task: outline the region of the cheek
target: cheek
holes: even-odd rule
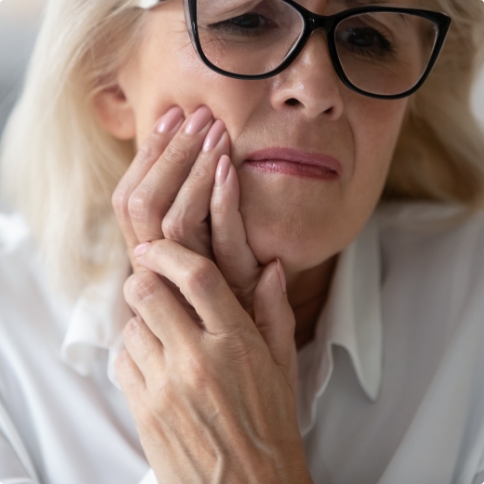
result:
[[[363,210],[371,211],[377,202],[383,189],[395,148],[401,129],[408,103],[408,99],[389,101],[361,97],[360,102],[351,103],[353,109],[348,113],[352,126],[355,151],[355,160],[353,177],[348,185],[346,197],[348,206],[361,206]]]
[[[162,20],[170,26],[169,35],[167,30],[162,33],[156,24],[147,26],[146,40],[141,46],[137,65],[134,69],[137,73],[138,84],[136,90],[138,94],[135,109],[138,143],[146,138],[156,121],[173,105],[180,105],[187,115],[195,111],[200,105],[205,104],[211,108],[216,118],[223,119],[229,131],[232,141],[236,141],[244,131],[256,106],[261,104],[266,87],[261,83],[249,83],[221,76],[208,68],[198,56],[190,41],[184,21],[180,20],[180,14],[170,16],[168,12]]]

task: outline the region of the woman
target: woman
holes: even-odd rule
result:
[[[233,483],[438,483],[481,484],[484,480],[484,388],[483,260],[484,140],[469,108],[469,92],[483,52],[484,3],[470,0],[393,1],[281,0],[50,0],[21,98],[10,119],[2,143],[2,181],[15,212],[0,219],[0,447],[1,483]]]

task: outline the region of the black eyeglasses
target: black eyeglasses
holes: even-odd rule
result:
[[[288,67],[297,57],[314,31],[320,29],[326,33],[329,51],[334,68],[342,82],[351,89],[363,95],[381,99],[397,99],[408,96],[417,90],[425,81],[439,56],[452,20],[445,14],[428,10],[378,5],[351,8],[329,16],[324,16],[313,13],[292,0],[184,0],[186,21],[191,40],[202,61],[215,72],[233,78],[251,80],[265,79],[278,74]],[[161,0],[146,0],[157,3]]]

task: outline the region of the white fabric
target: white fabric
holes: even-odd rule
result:
[[[155,6],[163,1],[164,0],[138,0],[138,4],[137,4],[140,8],[149,9]]]
[[[484,296],[484,212],[454,227],[431,228],[433,222],[457,212],[460,208],[429,204],[399,204],[381,205],[354,242],[339,257],[327,304],[319,319],[315,339],[299,352],[298,421],[305,445],[308,464],[315,484],[483,484],[484,476]],[[127,264],[106,277],[105,282],[85,288],[76,302],[63,301],[49,291],[41,258],[20,215],[0,216],[0,399],[7,413],[0,412],[0,483],[85,484],[154,484],[158,483],[146,460],[129,410],[115,378],[112,364],[122,345],[121,330],[132,314],[122,298],[122,286],[129,269]]]

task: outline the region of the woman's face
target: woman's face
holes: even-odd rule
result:
[[[157,119],[173,105],[181,106],[187,115],[203,104],[209,105],[216,117],[224,121],[232,141],[232,161],[238,173],[241,189],[241,208],[249,244],[260,262],[264,264],[279,256],[289,275],[317,266],[342,250],[355,238],[370,216],[381,194],[406,110],[407,100],[377,100],[355,93],[342,84],[332,66],[324,32],[316,31],[292,65],[280,74],[270,79],[256,81],[238,80],[219,75],[204,65],[193,48],[187,30],[181,0],[168,0],[147,13],[146,29],[139,48],[130,62],[119,73],[119,83],[132,111],[133,131],[138,146],[148,135]],[[332,180],[262,171],[243,161],[255,151],[273,147],[286,148],[332,156],[338,160],[342,168],[340,175]],[[317,13],[328,14],[337,10],[332,0],[300,0],[301,5]],[[400,3],[408,6],[409,0]]]

